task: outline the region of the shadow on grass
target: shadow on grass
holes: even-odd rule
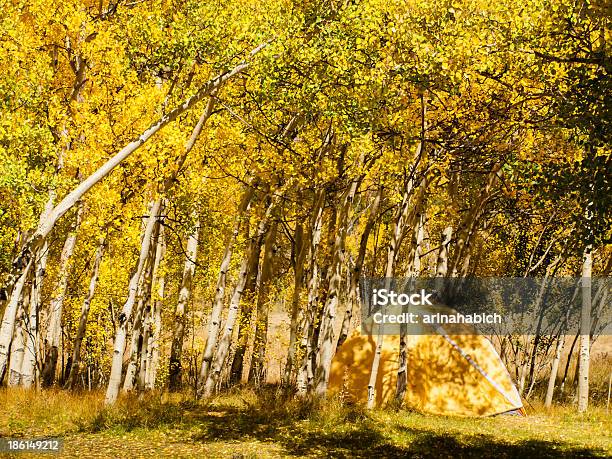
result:
[[[373,420],[345,424],[346,430],[337,425],[335,429],[316,428],[312,429],[303,428],[297,423],[269,420],[264,421],[258,416],[252,417],[247,413],[229,414],[211,419],[202,418],[202,434],[194,437],[194,441],[239,440],[247,438],[254,438],[261,441],[273,441],[282,445],[287,455],[326,457],[400,458],[412,457],[419,458],[481,458],[485,457],[506,458],[548,458],[605,457],[605,452],[562,445],[552,442],[529,440],[514,444],[502,442],[491,436],[483,435],[476,437],[469,437],[463,441],[450,434],[441,434],[404,428],[402,432],[412,438],[408,446],[397,445],[384,434],[384,426],[376,426]]]
[[[461,457],[472,458],[493,457],[498,458],[533,457],[544,458],[605,457],[605,451],[577,448],[572,445],[550,441],[528,440],[512,443],[506,442],[489,435],[467,435],[458,437],[449,433],[435,433],[426,429],[409,428],[393,423],[382,425],[361,408],[320,402],[315,400],[298,400],[282,397],[277,393],[264,391],[250,401],[243,400],[242,404],[218,402],[200,404],[193,402],[135,404],[114,412],[102,412],[89,426],[83,426],[83,430],[92,431],[120,428],[127,430],[138,429],[151,429],[168,427],[188,431],[189,438],[182,437],[180,441],[209,443],[216,441],[241,441],[256,440],[280,445],[287,456],[390,458],[452,458]],[[401,439],[394,442],[390,436]]]

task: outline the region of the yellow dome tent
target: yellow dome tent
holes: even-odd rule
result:
[[[403,405],[421,412],[448,415],[471,416],[488,416],[517,410],[524,415],[521,399],[504,364],[490,341],[482,335],[447,335],[441,328],[436,335],[407,336],[407,389]],[[330,393],[339,393],[355,402],[367,402],[368,385],[376,346],[376,338],[371,335],[359,335],[351,337],[339,348],[332,362],[329,389]],[[395,399],[398,367],[399,336],[384,336],[376,386],[376,405],[381,406]]]

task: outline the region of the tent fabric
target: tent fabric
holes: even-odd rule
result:
[[[488,416],[522,409],[521,399],[506,368],[492,344],[486,337],[478,335],[449,335],[439,326],[436,334],[428,335],[407,336],[407,375],[408,383],[403,406],[422,412],[445,415],[474,416]],[[376,346],[376,338],[371,335],[357,335],[350,338],[338,349],[332,362],[329,386],[330,393],[338,393],[350,400],[360,403],[367,402],[368,385]],[[383,340],[380,363],[376,385],[376,405],[381,406],[392,402],[395,397],[397,384],[399,336],[380,336]]]

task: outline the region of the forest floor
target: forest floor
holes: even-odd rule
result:
[[[60,457],[103,458],[157,457],[256,458],[291,457],[408,457],[423,458],[454,457],[609,457],[612,453],[612,418],[604,408],[590,408],[587,414],[578,415],[572,407],[556,407],[551,410],[528,406],[528,417],[502,416],[475,419],[424,415],[412,412],[389,410],[366,411],[359,407],[344,406],[335,400],[322,402],[287,400],[272,390],[256,393],[245,389],[197,403],[182,395],[151,394],[140,400],[135,397],[123,398],[113,408],[103,408],[103,393],[70,394],[62,391],[45,391],[39,394],[3,388],[0,392],[0,438],[60,437],[65,442]],[[21,453],[12,457],[41,457]]]

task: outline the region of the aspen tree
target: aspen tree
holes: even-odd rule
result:
[[[590,245],[584,249],[582,272],[582,302],[580,326],[580,342],[578,372],[578,412],[585,412],[588,407],[589,385],[590,353],[591,310],[592,297],[591,296],[592,285],[591,281],[592,267],[592,249]]]
[[[192,282],[196,266],[199,231],[200,223],[196,218],[194,229],[189,233],[185,255],[185,263],[179,292],[179,296],[176,308],[169,366],[170,370],[170,389],[178,389],[181,384],[181,359],[186,322],[187,306],[191,296],[192,286]]]
[[[98,247],[95,254],[94,261],[87,294],[81,308],[81,312],[76,336],[73,345],[73,350],[70,369],[66,381],[66,387],[71,389],[75,387],[78,376],[81,370],[81,347],[86,331],[91,302],[94,296],[97,284],[101,264],[107,242],[107,236],[105,235],[100,239]]]
[[[49,320],[45,342],[45,358],[41,374],[43,386],[50,386],[54,384],[62,331],[62,314],[64,301],[67,293],[68,285],[68,281],[71,265],[71,258],[75,248],[78,230],[81,222],[83,211],[83,203],[81,201],[78,207],[76,218],[73,225],[70,230],[63,247],[60,259],[59,277],[55,293],[50,303]]]
[[[268,274],[271,270],[271,249],[265,250],[273,244],[274,230],[274,223],[270,221],[280,202],[281,194],[276,194],[269,205],[264,216],[259,223],[256,232],[252,238],[241,265],[237,282],[230,302],[228,316],[226,320],[225,327],[220,339],[214,360],[212,371],[209,375],[205,384],[204,391],[205,396],[211,395],[219,381],[220,375],[228,354],[235,324],[237,319],[241,300],[249,275],[249,269],[258,266],[255,257],[259,258],[259,245],[261,240],[265,235],[265,242],[264,259],[262,269],[262,282],[269,281]],[[268,239],[268,233],[272,235]]]
[[[245,188],[234,222],[233,232],[228,236],[217,280],[216,289],[211,312],[209,317],[207,337],[200,368],[197,386],[197,394],[201,395],[208,375],[218,340],[218,336],[221,324],[221,317],[223,309],[223,301],[225,293],[226,281],[235,242],[244,218],[250,207],[255,191],[254,186],[257,182],[254,178]]]

